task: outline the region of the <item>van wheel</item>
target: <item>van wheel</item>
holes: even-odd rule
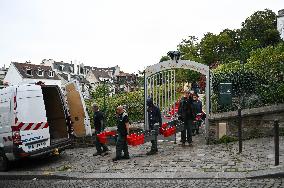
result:
[[[4,151],[0,151],[0,171],[2,172],[7,171],[9,166],[9,162],[7,158],[3,152]]]

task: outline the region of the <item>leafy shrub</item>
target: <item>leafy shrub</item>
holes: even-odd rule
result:
[[[116,94],[110,97],[106,97],[105,100],[105,107],[106,111],[103,113],[105,114],[106,126],[115,126],[116,124],[115,111],[118,105],[125,105],[129,118],[131,122],[142,121],[144,118],[144,94],[142,90],[139,91],[132,92],[126,93]],[[97,99],[91,100],[86,102],[90,110],[88,110],[92,121],[93,116],[92,113],[91,106],[93,103],[97,103],[101,110],[104,109],[104,98],[95,98]]]
[[[228,82],[232,83],[232,97],[239,97],[244,99],[242,105],[243,108],[249,108],[258,107],[264,105],[284,103],[284,82],[283,78],[284,70],[284,44],[281,43],[276,46],[271,46],[253,51],[251,55],[246,64],[242,66],[240,62],[236,62],[225,64],[220,64],[217,68],[213,70],[213,94],[218,96],[220,83],[224,82]],[[214,104],[213,112],[221,112],[233,110],[236,110],[236,102],[231,105],[225,107],[218,104]],[[215,95],[215,99],[211,101],[214,103],[218,103]]]

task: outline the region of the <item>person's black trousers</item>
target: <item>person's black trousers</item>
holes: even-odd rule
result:
[[[192,143],[192,132],[193,120],[189,119],[185,118],[187,119],[184,119],[184,129],[181,133],[181,142],[184,143],[187,141],[188,143]]]
[[[121,158],[122,156],[122,151],[124,152],[124,156],[127,157],[129,157],[128,147],[127,140],[127,136],[124,136],[120,134],[118,134],[118,136],[116,144],[116,158]]]
[[[96,138],[95,144],[97,152],[97,153],[101,153],[107,151],[108,151],[108,149],[106,145],[99,142],[99,140],[97,136],[97,134],[101,133],[97,131],[95,132]]]

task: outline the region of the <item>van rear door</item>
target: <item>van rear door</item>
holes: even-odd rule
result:
[[[65,87],[66,91],[66,95],[69,108],[70,116],[71,116],[71,120],[73,123],[73,127],[75,136],[80,137],[91,135],[91,131],[90,120],[87,112],[86,109],[85,103],[81,93],[79,87],[76,82],[67,83]]]
[[[49,126],[47,122],[45,107],[41,87],[38,85],[27,85],[23,86],[19,86],[15,94],[16,98],[16,115],[15,120],[17,129],[20,133],[22,145],[19,145],[25,152],[29,152],[46,147],[50,146],[50,141]]]

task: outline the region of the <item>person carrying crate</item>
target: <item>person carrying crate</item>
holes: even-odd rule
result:
[[[147,109],[149,125],[150,130],[155,130],[155,139],[153,140],[151,140],[151,145],[152,143],[151,149],[148,153],[147,151],[147,155],[152,155],[157,153],[158,152],[157,143],[158,128],[161,127],[162,123],[161,113],[159,107],[155,105],[154,106],[153,100],[152,98],[148,98],[146,102],[148,108]],[[155,124],[159,123],[159,127],[155,127]]]
[[[93,156],[97,156],[99,155],[103,156],[109,154],[106,152],[110,151],[106,145],[99,142],[99,140],[97,136],[100,133],[104,130],[104,117],[103,113],[99,110],[99,108],[97,104],[93,104],[93,110],[94,114],[93,119],[95,131],[96,139],[95,144],[97,152],[94,154],[93,155]]]
[[[128,151],[127,136],[129,133],[129,119],[127,114],[123,106],[118,106],[116,110],[117,126],[117,133],[118,135],[116,145],[116,157],[112,159],[115,161],[123,159],[130,159],[129,153]],[[124,154],[122,157],[122,150]]]

